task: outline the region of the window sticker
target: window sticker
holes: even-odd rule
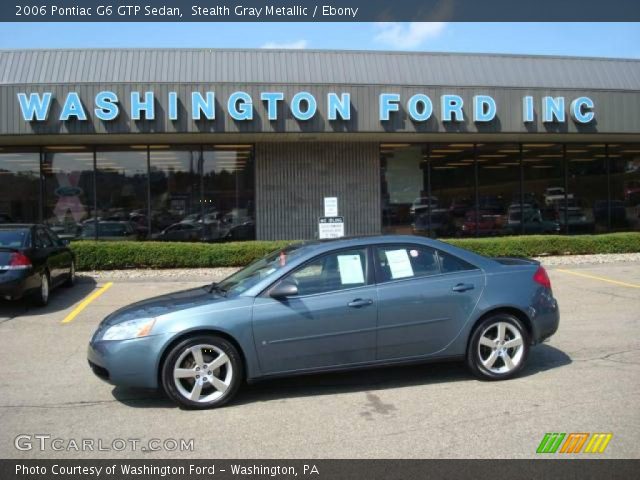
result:
[[[391,273],[392,279],[397,279],[410,277],[414,276],[414,274],[409,256],[406,249],[400,249],[398,250],[390,250],[385,252]]]
[[[365,284],[364,273],[360,255],[356,254],[353,255],[338,255],[337,258],[341,282],[343,285],[358,284]]]

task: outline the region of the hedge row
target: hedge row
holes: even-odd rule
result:
[[[243,266],[268,253],[291,243],[287,241],[258,241],[214,244],[155,242],[108,242],[80,241],[72,243],[71,247],[77,255],[79,271],[137,268],[199,268]],[[640,252],[640,233],[617,233],[615,234],[575,236],[535,236],[459,239],[447,239],[448,243],[488,256],[519,256],[530,257],[548,255],[565,255]]]

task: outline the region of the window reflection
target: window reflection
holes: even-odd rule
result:
[[[616,231],[629,230],[640,230],[640,144],[616,144],[607,146],[610,160],[610,175],[611,197],[610,209],[611,213],[611,229]],[[622,219],[624,209],[624,221]]]
[[[148,179],[147,172],[147,146],[134,147],[98,150],[96,155],[97,217],[91,220],[98,222],[97,236],[98,240],[112,240],[116,239],[137,240],[147,238],[149,232],[147,206]],[[93,225],[88,225],[83,229],[82,238],[96,238],[96,230]]]
[[[201,224],[197,222],[201,213],[200,190],[200,172],[201,152],[199,147],[171,147],[166,149],[156,148],[150,148],[151,227],[152,231],[152,239],[172,241],[193,241],[204,240]]]
[[[202,181],[203,188],[202,199],[202,205],[199,222],[203,225],[206,238],[210,241],[235,241],[255,239],[255,212],[254,197],[255,193],[254,162],[253,149],[251,145],[217,145],[203,150]]]
[[[39,221],[39,187],[40,157],[38,152],[17,149],[7,150],[2,149],[0,153],[0,224],[15,222],[34,223]]]
[[[63,148],[51,147],[44,152],[42,170],[44,193],[44,221],[62,239],[75,239],[81,234],[84,223],[94,215],[93,206],[93,152],[83,147],[67,147]]]
[[[608,231],[608,195],[606,152],[604,144],[567,144],[565,148],[567,161],[568,185],[567,198],[560,201],[556,206],[560,222],[564,231],[570,234],[589,233],[603,233]],[[623,211],[622,220],[625,215]]]

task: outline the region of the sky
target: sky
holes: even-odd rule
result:
[[[0,49],[46,48],[130,47],[211,48],[287,48],[472,52],[640,58],[640,23],[434,23],[400,22],[378,23],[264,23],[0,23]]]

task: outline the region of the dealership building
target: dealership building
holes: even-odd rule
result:
[[[341,225],[345,235],[412,233],[442,237],[548,233],[569,234],[640,230],[640,60],[471,54],[329,51],[177,49],[0,50],[0,222],[45,222],[66,238],[124,238],[174,240],[312,239],[326,234],[326,223]]]

